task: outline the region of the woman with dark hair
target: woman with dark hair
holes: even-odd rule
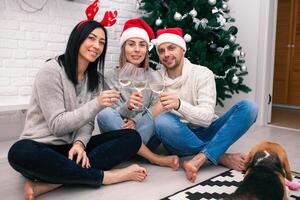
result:
[[[161,166],[169,167],[176,171],[179,167],[179,158],[175,155],[159,155],[150,151],[157,147],[160,143],[154,135],[154,123],[150,114],[151,106],[155,104],[157,100],[157,96],[150,90],[145,90],[142,92],[136,91],[132,92],[131,88],[122,88],[119,82],[119,77],[122,70],[129,70],[128,67],[132,67],[133,71],[143,69],[147,72],[151,73],[153,70],[149,68],[148,50],[150,43],[150,39],[153,39],[154,35],[152,28],[144,21],[139,18],[134,18],[126,21],[124,25],[120,40],[121,46],[121,51],[119,61],[119,66],[105,72],[105,78],[106,82],[110,88],[113,88],[119,91],[122,89],[122,97],[114,107],[108,107],[100,111],[96,118],[101,132],[106,132],[121,129],[136,129],[141,136],[143,144],[138,152],[139,155],[145,158],[152,163]],[[135,109],[137,107],[141,107],[141,105],[150,108],[147,112]]]
[[[111,106],[119,99],[120,95],[117,91],[109,90],[100,92],[99,83],[103,82],[99,72],[103,71],[107,40],[106,30],[100,23],[92,20],[86,20],[77,25],[73,30],[70,36],[65,53],[57,58],[48,60],[37,74],[34,81],[30,106],[26,117],[25,126],[20,138],[10,149],[8,155],[8,160],[11,166],[27,178],[24,187],[25,199],[33,199],[37,196],[64,185],[82,184],[96,187],[126,181],[143,181],[147,174],[146,169],[135,164],[122,169],[109,170],[113,167],[135,155],[141,146],[141,138],[135,130],[117,130],[112,133],[108,133],[92,136],[92,131],[94,127],[94,121],[96,114],[104,108]]]

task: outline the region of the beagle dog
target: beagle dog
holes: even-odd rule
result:
[[[253,148],[252,148],[247,157],[245,175],[244,179],[240,185],[237,189],[231,196],[229,199],[234,200],[288,200],[287,193],[285,186],[285,179],[292,181],[292,177],[290,167],[287,156],[287,154],[281,145],[267,141],[263,141],[258,144]]]

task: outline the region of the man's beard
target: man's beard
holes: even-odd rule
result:
[[[180,64],[180,61],[176,59],[175,60],[174,64],[173,64],[168,67],[165,65],[164,66],[165,68],[170,70],[174,70],[178,68]]]

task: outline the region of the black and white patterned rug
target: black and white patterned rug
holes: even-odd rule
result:
[[[228,170],[216,176],[185,189],[175,193],[160,200],[218,200],[222,198],[226,198],[235,191],[242,180],[243,180],[244,176],[242,173],[234,170]],[[294,200],[300,200],[300,191],[289,191],[289,199]],[[299,183],[300,179],[300,176],[295,174],[294,173],[294,177]]]

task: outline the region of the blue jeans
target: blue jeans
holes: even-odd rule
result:
[[[71,185],[69,184],[82,184],[97,187],[101,186],[103,179],[103,170],[108,170],[121,163],[128,160],[137,153],[141,145],[141,139],[138,133],[133,130],[128,129],[126,130],[118,130],[113,133],[107,133],[94,136],[91,138],[85,150],[89,158],[91,168],[87,169],[83,168],[74,161],[68,159],[68,153],[73,144],[59,145],[49,145],[26,139],[18,141],[10,148],[8,155],[8,161],[13,168],[27,178],[34,180],[36,179],[42,181],[50,183]]]
[[[181,122],[179,117],[173,114],[168,112],[158,115],[155,119],[155,133],[170,153],[182,156],[194,155],[200,152],[204,153],[210,161],[217,165],[220,158],[230,146],[244,134],[256,120],[258,111],[257,105],[253,101],[247,100],[242,100],[235,105],[221,117],[211,123],[209,127],[205,128],[201,127],[196,129],[189,128],[187,124]]]
[[[148,112],[144,111],[142,116],[136,124],[136,129],[139,133],[142,139],[142,142],[148,146],[151,150],[153,150],[159,146],[160,142],[154,134],[154,122],[152,118]],[[122,129],[123,124],[124,124],[122,116],[114,109],[109,107],[107,107],[99,112],[96,117],[99,128],[102,133],[114,130]]]

